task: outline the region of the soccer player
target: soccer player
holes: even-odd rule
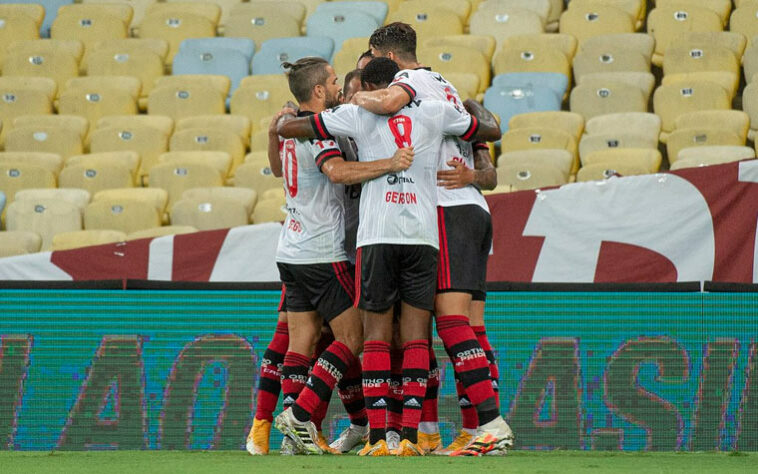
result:
[[[282,283],[286,285],[285,300],[289,330],[289,343],[282,370],[282,391],[298,398],[291,406],[275,418],[275,426],[293,441],[299,450],[311,454],[323,454],[312,418],[329,399],[334,388],[351,366],[358,363],[357,355],[362,349],[362,330],[358,312],[353,306],[352,268],[345,253],[342,188],[335,183],[348,184],[407,169],[412,161],[412,152],[406,148],[396,151],[392,157],[371,163],[347,163],[333,140],[303,140],[287,139],[281,145],[281,155],[288,214],[280,236],[276,257]],[[336,75],[328,62],[320,58],[308,57],[293,63],[284,63],[291,91],[299,103],[299,116],[307,117],[337,105],[340,89]],[[335,339],[319,357],[308,377],[308,369],[315,345],[321,334],[322,319],[329,323]]]
[[[351,136],[356,142],[363,161],[371,162],[399,147],[414,146],[415,154],[413,165],[406,171],[366,182],[361,193],[356,280],[358,305],[363,311],[365,339],[364,350],[364,389],[370,426],[369,441],[359,455],[389,455],[385,439],[386,413],[390,374],[390,347],[394,303],[401,301],[401,333],[404,344],[403,374],[403,436],[397,455],[424,455],[417,443],[417,431],[429,367],[428,326],[436,289],[438,247],[436,174],[439,151],[444,135],[460,136],[464,139],[493,139],[499,137],[499,126],[490,116],[481,121],[448,102],[414,100],[393,116],[379,116],[352,105],[345,105],[313,116],[283,121],[279,127],[279,134],[286,137],[315,137],[327,139],[333,136]],[[393,61],[380,58],[371,61],[362,72],[363,85],[372,88],[386,87],[399,68]],[[487,444],[483,449],[492,450],[504,441],[504,437],[491,436],[480,440]]]
[[[487,359],[483,346],[490,347],[483,329],[483,303],[486,292],[486,264],[491,245],[491,220],[487,204],[478,187],[494,187],[496,177],[494,168],[481,160],[477,163],[485,169],[475,171],[474,154],[471,144],[450,136],[444,142],[440,155],[441,182],[446,185],[438,188],[439,209],[440,255],[435,308],[437,330],[454,367],[465,394],[465,400],[475,408],[479,428],[476,435],[462,431],[460,437],[446,450],[448,454],[464,448],[473,455],[482,451],[482,440],[493,434],[512,436],[512,432],[499,413],[499,403],[492,379],[497,367]],[[421,65],[416,58],[416,32],[405,23],[393,23],[375,30],[368,43],[374,57],[386,57],[396,62],[401,69],[389,88],[356,93],[352,99],[353,103],[377,114],[393,114],[415,100],[436,99],[460,105],[461,100],[455,88],[440,75]],[[438,424],[423,426],[433,432],[421,437],[426,449],[434,449],[439,443]],[[467,100],[468,106],[478,109],[480,114],[489,114],[477,102]],[[478,334],[472,329],[470,317],[474,320]]]
[[[370,49],[362,53],[358,60],[356,67],[358,69],[362,69],[373,59],[373,55]]]

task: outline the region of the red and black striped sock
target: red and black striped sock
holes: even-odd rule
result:
[[[485,326],[471,326],[482,348],[485,352],[486,357],[489,363],[491,382],[496,395],[496,399],[498,407],[500,407],[499,392],[499,370],[493,349],[487,336]]]
[[[302,391],[293,406],[293,415],[300,421],[310,421],[321,405],[328,404],[334,388],[346,372],[348,368],[354,361],[355,357],[347,346],[336,340],[320,355]]]
[[[440,378],[439,370],[436,357],[432,343],[432,341],[429,341],[429,374],[427,384],[427,388],[423,404],[420,422],[439,423],[438,412],[438,397]]]
[[[264,354],[261,363],[256,400],[256,408],[255,419],[272,421],[281,389],[281,376],[282,368],[289,341],[288,326],[286,322],[279,322],[276,327],[275,333]]]
[[[423,402],[426,394],[429,369],[429,345],[427,339],[408,341],[403,346],[404,353],[402,374],[403,380],[403,425],[402,438],[408,440],[413,443],[417,443],[418,427],[420,421]]]
[[[403,361],[404,354],[402,349],[394,348],[390,351],[391,363],[391,370],[390,393],[387,416],[388,420],[387,425],[387,431],[394,431],[400,434],[402,429],[403,403],[402,375]]]
[[[353,364],[350,365],[346,374],[338,384],[338,394],[350,419],[351,424],[365,427],[368,423],[365,401],[363,394],[362,381],[362,368],[360,360],[356,358]]]
[[[470,401],[476,408],[479,424],[482,425],[494,420],[499,416],[496,398],[490,378],[489,364],[479,343],[465,316],[461,315],[446,315],[437,317],[437,330],[454,367]]]
[[[363,362],[363,389],[370,430],[369,441],[372,444],[385,439],[387,423],[386,419],[389,394],[390,372],[391,365],[390,358],[390,345],[386,341],[366,341],[364,345]]]
[[[284,399],[283,404],[285,409],[293,405],[303,389],[307,380],[310,361],[310,357],[290,351],[285,354],[282,370],[282,374],[281,385]]]
[[[474,430],[479,426],[477,413],[475,408],[466,395],[465,390],[456,373],[455,380],[456,390],[458,398],[461,414],[462,428],[469,430]]]
[[[329,401],[319,404],[311,416],[311,420],[315,426],[318,432],[322,430],[322,423],[326,416],[329,406]]]

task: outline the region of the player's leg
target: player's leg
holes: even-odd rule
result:
[[[393,338],[390,349],[391,369],[390,396],[388,400],[387,415],[387,428],[386,437],[388,448],[392,451],[396,450],[400,443],[402,430],[403,402],[402,377],[403,357],[403,352],[402,343],[400,337],[399,316],[397,321],[393,324]]]
[[[351,451],[354,447],[364,444],[368,441],[368,421],[362,383],[362,366],[359,362],[350,366],[347,373],[338,384],[338,394],[350,420],[350,426],[344,430],[329,446],[331,448],[343,453]]]
[[[430,322],[429,333],[429,374],[419,427],[418,435],[419,445],[426,453],[434,452],[442,448],[439,427],[438,404],[440,374],[432,338],[431,320]]]
[[[471,306],[471,314],[470,323],[481,346],[484,351],[489,363],[491,381],[498,403],[500,407],[499,394],[499,370],[493,349],[488,338],[484,322],[485,298],[485,293],[474,294]]]

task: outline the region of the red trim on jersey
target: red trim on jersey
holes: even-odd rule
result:
[[[478,130],[479,126],[479,122],[475,116],[471,115],[471,123],[469,127],[465,133],[460,137],[464,140],[467,141],[471,140]]]
[[[325,161],[332,158],[341,157],[342,153],[337,149],[326,149],[318,154],[315,158],[315,163],[320,170]]]
[[[402,88],[409,96],[410,100],[412,100],[416,97],[417,93],[413,87],[407,84],[403,83],[394,83],[390,85],[393,86],[397,86]]]
[[[285,301],[286,289],[286,285],[282,284],[281,294],[279,303],[278,308],[278,312],[281,312]]]
[[[327,133],[325,125],[324,126],[321,114],[311,115],[312,125],[315,125],[314,131],[316,132],[317,138],[324,139],[334,138]]]
[[[355,268],[356,266],[355,275],[355,284],[356,294],[354,300],[354,307],[358,307],[360,299],[361,293],[361,264],[362,248],[357,248],[356,253],[356,261]]]
[[[440,247],[439,254],[438,277],[438,289],[448,289],[451,287],[449,254],[443,207],[438,207],[438,220]]]
[[[355,293],[353,287],[352,289],[349,283],[349,280],[345,274],[347,270],[347,268],[344,262],[335,262],[337,263],[332,263],[332,267],[339,282],[350,298],[353,300],[355,299]]]
[[[478,151],[481,150],[485,150],[489,151],[489,145],[486,143],[477,141],[472,143],[473,149]]]

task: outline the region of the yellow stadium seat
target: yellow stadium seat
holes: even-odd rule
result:
[[[59,114],[57,115],[34,115],[30,114],[17,117],[13,119],[13,128],[36,127],[49,127],[60,128],[78,134],[82,139],[86,136],[89,129],[89,121],[84,117],[76,115]]]
[[[503,10],[496,14],[485,11],[477,11],[472,14],[470,20],[470,33],[476,35],[485,35],[492,36],[500,45],[507,37],[518,35],[544,33],[544,27],[542,19],[538,15],[531,11],[515,8],[512,9]]]
[[[739,5],[731,14],[729,26],[730,26],[730,31],[742,34],[748,41],[758,35],[758,2],[750,1]]]
[[[425,47],[442,46],[455,46],[475,49],[484,55],[484,57],[490,62],[495,51],[496,43],[493,37],[484,35],[471,35],[465,34],[463,35],[450,35],[438,36],[426,39],[421,46]],[[356,58],[365,50],[368,43],[368,38],[365,38],[364,46],[364,50],[359,52]]]
[[[131,20],[128,24],[130,31],[141,23],[147,11],[153,4],[157,3],[158,0],[82,0],[82,4],[110,4],[128,6],[132,8],[132,15]]]
[[[135,178],[139,169],[140,161],[139,154],[134,151],[112,151],[70,156],[65,161],[65,166],[83,166],[87,168],[98,168],[115,166],[127,168]]]
[[[247,225],[249,221],[249,214],[244,205],[238,201],[216,197],[208,199],[192,198],[183,198],[174,204],[171,210],[171,224],[176,225],[185,225],[192,226],[200,230],[209,230]]]
[[[182,199],[194,200],[192,199],[203,200],[223,199],[237,201],[243,205],[248,215],[252,213],[258,198],[256,190],[238,187],[232,187],[224,186],[222,187],[207,187],[195,188],[187,190],[182,194]]]
[[[24,40],[20,39],[9,44],[6,49],[25,54],[29,56],[42,55],[51,55],[55,56],[61,54],[69,55],[73,56],[77,64],[82,60],[84,52],[84,45],[80,40],[76,39],[67,40],[59,39],[46,39]]]
[[[642,90],[631,87],[625,82],[608,80],[598,84],[583,83],[578,85],[570,92],[570,110],[580,114],[587,120],[600,115],[621,112],[647,112],[648,101]]]
[[[493,59],[493,70],[495,75],[516,72],[550,72],[561,73],[567,76],[570,82],[571,73],[570,62],[562,52],[552,47],[542,44],[536,43],[529,47],[515,48],[503,47],[496,53]]]
[[[341,82],[345,75],[356,68],[358,59],[363,53],[369,49],[368,43],[369,37],[358,37],[356,38],[350,38],[343,41],[342,46],[333,56],[332,63],[336,73],[340,78]]]
[[[608,82],[612,83],[623,84],[630,87],[636,88],[642,92],[646,102],[653,91],[655,84],[655,79],[652,73],[648,72],[601,72],[583,75],[578,81],[579,84],[594,87],[601,88]]]
[[[655,37],[655,50],[652,62],[658,66],[662,65],[664,53],[669,46],[680,34],[692,31],[699,32],[717,32],[723,30],[723,25],[721,20],[715,12],[707,8],[690,4],[681,3],[657,7],[649,13],[647,25],[648,33]]]
[[[229,19],[233,8],[242,2],[242,0],[213,0],[209,2],[206,0],[165,0],[169,3],[177,2],[184,3],[210,3],[218,5],[221,9],[218,21],[219,27],[223,27]]]
[[[592,181],[602,181],[617,176],[622,177],[649,174],[645,168],[639,165],[633,164],[629,164],[624,161],[617,162],[603,162],[591,164],[583,167],[577,172],[577,182]]]
[[[58,200],[68,202],[74,205],[83,212],[84,208],[89,204],[91,196],[88,190],[76,188],[31,188],[18,191],[15,196],[15,200]]]
[[[165,212],[168,200],[168,194],[166,190],[159,188],[149,188],[135,187],[133,188],[118,188],[99,191],[92,197],[92,201],[97,202],[101,201],[112,202],[118,200],[139,201],[147,203],[153,206],[161,217]]]
[[[87,230],[67,232],[60,233],[53,236],[51,250],[54,251],[60,251],[92,246],[111,244],[126,241],[126,233],[115,230],[93,229]]]
[[[51,114],[53,111],[53,106],[51,98],[43,91],[33,89],[24,87],[15,87],[12,85],[5,86],[4,78],[0,78],[0,121],[2,121],[2,129],[0,129],[0,145],[3,145],[7,134],[13,127],[13,120],[17,117],[29,114]]]
[[[604,4],[597,4],[572,7],[562,13],[560,20],[560,26],[559,31],[576,37],[580,45],[585,40],[595,36],[616,33],[633,33],[636,29],[636,19],[623,10]]]
[[[243,161],[245,153],[245,147],[242,141],[237,134],[228,130],[201,128],[192,128],[194,129],[177,130],[171,138],[169,147],[170,151],[221,151],[225,152],[230,156],[232,169],[236,168]]]
[[[217,186],[223,186],[223,179],[221,173],[210,164],[194,163],[164,162],[153,167],[150,172],[149,181],[151,187],[157,187],[165,189],[168,193],[169,198],[168,207],[170,209],[174,202],[179,200],[182,194],[185,190],[198,187]]]
[[[498,186],[509,185],[514,190],[527,190],[558,186],[567,183],[567,179],[563,171],[556,167],[542,163],[536,163],[521,162],[505,164],[497,167]]]
[[[90,135],[90,149],[92,153],[123,151],[134,151],[139,154],[141,161],[139,175],[143,183],[151,168],[157,164],[159,156],[168,150],[168,136],[160,129],[146,125],[134,123],[134,125],[122,124],[118,126],[97,129]]]
[[[655,148],[609,148],[595,151],[587,155],[583,162],[583,166],[593,165],[602,163],[611,164],[621,163],[622,164],[633,165],[642,169],[647,173],[655,173],[659,171],[662,160],[662,156],[659,150]]]
[[[225,97],[212,87],[200,84],[185,84],[187,85],[166,86],[155,88],[148,97],[148,113],[167,116],[175,120],[191,116],[221,114],[225,114]]]
[[[564,182],[568,180],[574,166],[575,162],[573,155],[568,150],[560,149],[539,149],[535,150],[528,150],[506,151],[497,158],[498,168],[510,165],[527,164],[525,165],[535,164],[549,166],[559,170],[563,173]]]
[[[747,113],[750,118],[750,125],[749,138],[754,141],[756,140],[756,130],[758,130],[758,82],[754,82],[749,84],[744,88],[742,96],[742,110]]]
[[[718,15],[723,25],[728,23],[730,16],[732,4],[731,0],[688,0],[684,3],[683,0],[656,0],[656,7],[665,7],[670,6],[675,7],[682,4],[690,6],[698,6],[709,9]]]
[[[283,187],[268,189],[261,193],[261,199],[265,200],[266,199],[271,199],[275,198],[279,199],[284,203],[286,199],[286,195],[285,191]]]
[[[262,130],[260,124],[262,119],[272,116],[278,112],[287,101],[294,101],[286,77],[282,75],[255,75],[244,78],[237,89],[232,95],[230,103],[231,114],[247,116],[251,122],[253,133]]]
[[[214,89],[221,95],[225,97],[230,93],[231,81],[229,77],[223,75],[201,74],[182,74],[180,75],[171,75],[163,76],[157,79],[154,86],[156,88],[168,87],[179,88],[189,85],[198,85]]]
[[[29,231],[2,231],[0,234],[0,258],[28,254],[37,252],[40,250],[42,239],[37,233]]]
[[[673,85],[686,84],[692,82],[709,82],[717,84],[723,88],[727,93],[728,97],[732,100],[738,92],[739,76],[731,72],[719,71],[702,71],[698,72],[677,74],[671,74],[664,76],[661,82],[662,85]]]
[[[546,111],[544,112],[534,112],[515,115],[509,120],[509,129],[540,127],[559,129],[570,134],[575,140],[579,140],[584,129],[584,118],[580,115],[575,113],[564,111]]]
[[[113,164],[97,166],[97,163],[87,163],[86,165],[82,164],[77,165],[65,166],[60,174],[59,183],[61,187],[71,187],[84,189],[88,191],[93,195],[102,190],[129,187],[134,185],[133,177],[131,171],[124,166],[113,165]]]
[[[758,72],[758,45],[754,44],[745,50],[743,58],[744,73],[745,83],[752,83],[755,77]]]
[[[612,33],[614,34],[600,35],[586,39],[582,44],[580,48],[580,52],[597,56],[604,54],[610,54],[614,56],[619,56],[628,52],[632,52],[640,54],[646,58],[648,64],[651,63],[655,47],[655,39],[651,35],[643,33]]]
[[[619,72],[643,72],[648,73],[650,70],[650,64],[644,56],[633,51],[629,51],[619,54],[610,51],[603,53],[595,53],[582,51],[575,56],[573,63],[573,72],[577,82],[584,76],[596,73]]]
[[[462,100],[473,99],[474,101],[479,93],[481,81],[478,75],[473,73],[444,73],[444,79],[454,86],[458,94]]]
[[[671,45],[666,51],[663,62],[664,75],[692,73],[697,72],[728,72],[733,74],[736,81],[739,81],[740,62],[729,49],[721,46],[700,44],[695,46],[689,45]]]
[[[109,116],[99,119],[95,125],[96,129],[112,128],[113,127],[119,128],[142,127],[152,128],[168,137],[173,133],[174,127],[174,121],[170,117],[158,115],[127,115],[123,116]]]
[[[20,5],[6,5],[0,5],[0,44],[7,45],[13,41],[22,39],[31,40],[38,39],[39,35],[40,25],[33,16],[30,15],[25,5],[20,8],[16,8]],[[6,53],[5,46],[0,49],[0,63],[1,65]],[[32,5],[30,6],[42,8],[41,5]]]
[[[451,0],[406,0],[399,4],[396,12],[407,14],[407,13],[420,14],[428,13],[429,11],[439,9],[444,9],[452,12],[460,19],[463,24],[466,24],[471,12],[471,3],[467,1]]]
[[[269,189],[282,189],[283,181],[281,177],[275,177],[270,168],[266,151],[262,152],[253,152],[247,155],[245,162],[236,169],[233,181],[235,187],[243,187],[255,190],[259,196],[265,191]]]
[[[647,135],[641,135],[628,132],[626,133],[613,133],[607,134],[587,135],[583,137],[579,144],[579,153],[582,164],[588,164],[587,157],[597,151],[601,151],[627,149],[655,149],[657,152],[658,142],[658,138]]]
[[[671,165],[670,169],[674,170],[728,163],[756,158],[755,149],[745,146],[703,146],[701,147],[691,147],[680,150],[676,162]]]
[[[83,153],[82,139],[78,133],[68,129],[46,126],[28,126],[21,128],[14,128],[6,134],[5,147],[6,151],[21,151],[38,152],[59,153],[64,159],[69,156]]]
[[[289,15],[300,24],[304,21],[307,16],[314,12],[318,5],[328,0],[250,0],[246,7],[250,8],[257,12],[259,8],[263,8],[265,13],[274,10],[278,10]],[[236,5],[235,8],[242,8],[240,5]],[[237,12],[233,12],[232,17]]]
[[[59,92],[68,80],[78,76],[79,72],[77,59],[62,49],[56,52],[33,52],[27,51],[23,48],[17,48],[10,46],[7,51],[2,67],[3,76],[23,76],[46,77],[52,79],[56,82]],[[16,42],[11,45],[19,44]]]
[[[399,9],[392,14],[388,19],[388,23],[395,22],[403,22],[411,25],[416,32],[420,44],[427,39],[433,37],[447,35],[458,35],[463,34],[463,21],[456,13],[448,9],[438,7],[429,2],[422,6],[408,5],[415,2],[408,2],[402,4]],[[472,30],[472,34],[482,34],[479,32],[475,32]]]
[[[473,73],[477,75],[480,81],[479,92],[484,92],[487,88],[490,82],[491,77],[490,72],[490,65],[486,58],[477,50],[463,47],[449,46],[433,46],[421,48],[417,51],[419,61],[426,66],[430,67],[435,71],[441,73],[443,76],[449,73]]]
[[[177,235],[197,232],[197,229],[191,226],[162,226],[160,227],[155,227],[131,233],[127,235],[127,240],[134,240],[150,238],[155,238],[172,235]]]
[[[86,54],[86,73],[91,76],[131,76],[139,80],[141,84],[140,97],[145,99],[153,88],[154,82],[164,74],[164,66],[163,59],[151,49],[145,48],[130,50],[116,46],[112,47],[105,47],[95,46]],[[145,41],[136,39],[130,41]]]
[[[646,0],[572,0],[568,8],[581,8],[585,9],[598,5],[614,7],[627,13],[635,22],[635,28],[639,29],[642,25],[646,16]]]
[[[673,40],[673,45],[680,46],[717,46],[729,49],[739,61],[742,57],[745,51],[747,44],[747,39],[743,34],[728,31],[710,32],[702,32],[694,31],[682,33]]]
[[[528,49],[536,45],[561,51],[570,62],[575,55],[578,44],[576,38],[570,35],[566,34],[553,33],[549,34],[545,33],[535,33],[531,34],[515,35],[505,39],[502,44],[502,48],[508,49],[512,48],[524,50]]]
[[[155,227],[161,225],[161,218],[155,207],[150,203],[144,201],[115,198],[103,198],[88,205],[84,212],[84,228],[88,230],[103,229],[117,230],[126,234]]]
[[[16,162],[14,163],[0,163],[0,189],[6,194],[6,209],[8,204],[12,203],[17,192],[23,189],[40,188],[52,188],[56,187],[56,178],[54,173],[50,170],[36,165]]]
[[[486,0],[480,4],[477,10],[493,14],[499,14],[510,9],[517,8],[530,11],[538,15],[541,19],[543,24],[547,24],[548,16],[550,15],[551,5],[550,0]]]
[[[44,93],[48,97],[50,101],[54,100],[57,94],[57,85],[55,81],[47,77],[19,76],[4,76],[0,78],[0,91],[7,89],[28,89]]]
[[[505,151],[532,150],[533,149],[564,149],[569,151],[575,156],[577,152],[577,146],[576,141],[573,136],[563,130],[543,127],[530,127],[508,130],[502,137],[501,148]]]
[[[0,155],[0,163],[9,164],[17,163],[21,164],[37,166],[43,168],[52,172],[57,177],[63,166],[63,159],[60,155],[53,153],[25,152],[2,152]]]
[[[58,109],[60,113],[85,117],[89,122],[95,124],[102,116],[138,114],[138,101],[140,86],[139,79],[129,76],[90,76],[70,80],[59,97]]]
[[[251,220],[253,224],[259,224],[267,222],[283,222],[287,216],[286,204],[282,198],[270,198],[259,201],[255,207]]]
[[[181,119],[176,123],[176,130],[177,132],[189,129],[220,129],[233,132],[242,140],[244,145],[248,144],[250,139],[251,123],[250,119],[242,115],[214,115],[189,117]]]
[[[733,146],[744,146],[746,141],[733,132],[725,129],[697,128],[686,128],[684,129],[677,129],[670,133],[667,140],[667,152],[669,163],[675,163],[678,159],[680,150],[691,147],[708,146],[718,146],[722,145]]]
[[[8,4],[0,4],[0,16],[7,18],[15,18],[19,15],[23,15],[32,19],[35,23],[38,29],[40,28],[45,17],[45,8],[40,4],[28,3],[30,4],[14,3],[10,3]]]
[[[230,17],[223,30],[224,36],[250,38],[255,42],[257,48],[267,40],[275,38],[300,36],[300,22],[290,14],[284,6],[273,9],[267,4],[264,9],[255,2],[237,4],[232,8]]]
[[[703,110],[683,114],[678,116],[675,121],[675,129],[687,129],[691,128],[712,129],[723,129],[731,131],[740,137],[743,142],[747,139],[750,123],[750,118],[745,112],[736,110]]]
[[[658,115],[645,112],[640,113],[615,113],[597,116],[589,120],[585,124],[585,133],[589,135],[617,134],[624,133],[631,133],[648,137],[653,138],[657,140],[661,131],[661,119]]]
[[[231,157],[228,153],[221,151],[172,151],[163,154],[159,158],[159,163],[194,164],[210,165],[225,179],[228,175],[232,165]]]
[[[53,236],[59,233],[81,230],[82,226],[81,212],[75,205],[65,201],[50,199],[40,199],[38,200],[24,200],[11,203],[7,208],[6,228],[10,231],[22,231],[33,232],[41,237],[40,251],[51,250]]]
[[[662,118],[662,132],[671,132],[674,128],[676,118],[682,114],[699,110],[726,109],[731,109],[731,100],[726,90],[716,83],[703,81],[693,81],[669,85],[663,85],[657,88],[654,94],[653,101],[655,113]]]
[[[166,65],[171,64],[181,42],[186,39],[195,38],[215,37],[216,29],[220,15],[220,6],[209,3],[156,3],[148,9],[142,22],[139,26],[139,38],[157,38],[166,40],[169,45],[169,51],[166,57]]]
[[[125,39],[114,39],[97,42],[84,56],[81,62],[85,63],[88,55],[93,52],[103,50],[115,55],[120,54],[131,54],[140,51],[150,51],[159,56],[161,60],[165,60],[169,51],[169,44],[165,39],[155,38],[127,38]]]
[[[119,39],[128,37],[128,26],[131,21],[133,13],[131,6],[123,4],[77,4],[65,5],[60,8],[51,28],[51,39],[78,40],[82,42],[86,49],[90,47],[96,42],[111,39]]]

